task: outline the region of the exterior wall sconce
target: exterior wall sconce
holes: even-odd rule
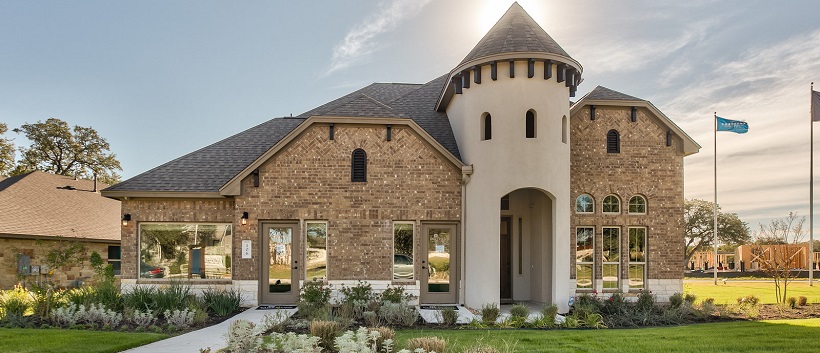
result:
[[[129,214],[125,214],[122,219],[122,226],[128,226],[129,221],[131,221],[131,215]]]
[[[243,212],[241,219],[241,224],[243,225],[247,225],[247,223],[249,216],[248,212]]]

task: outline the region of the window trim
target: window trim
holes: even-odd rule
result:
[[[643,226],[628,226],[627,266],[628,270],[627,279],[627,284],[632,291],[633,287],[630,284],[631,277],[632,279],[630,268],[633,265],[643,265],[643,275],[642,273],[643,287],[635,287],[636,290],[642,290],[647,289],[647,272],[648,274],[647,265],[648,264],[647,257],[648,257],[647,244],[648,237],[647,232],[647,227]],[[643,230],[643,261],[632,261],[631,255],[632,233],[632,229],[639,229]]]
[[[184,279],[191,281],[207,283],[214,283],[229,282],[233,280],[234,274],[233,266],[235,263],[235,256],[234,251],[236,250],[233,244],[233,239],[236,235],[235,224],[230,222],[201,222],[179,221],[142,221],[137,223],[137,232],[136,236],[137,240],[137,255],[135,260],[136,264],[136,278],[138,285],[140,282],[163,283],[179,279],[174,279],[165,277],[161,278],[145,278],[141,277],[140,268],[140,263],[142,260],[142,225],[170,224],[193,225],[210,225],[221,226],[230,225],[231,231],[230,254],[231,258],[230,277],[226,278],[207,279],[193,277]]]
[[[594,197],[590,194],[586,193],[582,193],[576,197],[575,204],[575,213],[578,214],[594,214],[595,212],[595,201]],[[581,212],[578,211],[578,200],[583,196],[587,196],[591,199],[590,205],[592,206],[592,210],[588,212],[583,211]]]
[[[574,260],[576,269],[576,273],[575,277],[576,281],[576,291],[592,291],[596,290],[595,265],[596,260],[595,251],[596,240],[595,227],[593,226],[576,226],[575,229],[575,250],[576,254]],[[577,248],[578,250],[578,232],[582,229],[591,229],[592,231],[591,239],[593,252],[591,261],[578,261]],[[590,266],[591,270],[590,279],[591,283],[589,288],[578,288],[578,266]]]
[[[413,221],[393,221],[392,232],[391,237],[392,243],[391,250],[391,282],[409,283],[413,283],[417,280],[415,272],[416,268],[416,223]],[[411,237],[412,239],[412,254],[411,258],[413,269],[412,278],[407,279],[403,278],[395,279],[395,237],[396,225],[402,225],[400,224],[410,225],[413,232]]]
[[[601,234],[601,271],[602,277],[601,279],[603,291],[617,291],[621,290],[621,263],[622,261],[621,226],[603,226]],[[604,261],[604,237],[607,229],[617,229],[617,239],[616,243],[618,247],[617,251],[614,253],[618,256],[617,261]],[[604,278],[604,266],[616,266],[616,288],[607,288],[603,287],[607,282]]]
[[[639,215],[643,215],[647,214],[648,209],[647,202],[646,198],[644,196],[640,195],[633,195],[632,198],[631,196],[627,205],[627,212],[628,214]],[[642,200],[643,202],[643,212],[633,212],[631,211],[632,205],[632,200],[638,198]]]
[[[303,273],[305,281],[313,280],[309,276],[308,278],[307,272],[308,268],[307,263],[308,265],[307,253],[310,246],[307,237],[307,233],[309,228],[308,224],[324,224],[325,226],[325,277],[317,280],[327,281],[330,268],[329,267],[329,243],[328,238],[329,226],[329,222],[326,220],[306,220],[304,223],[304,253],[302,259],[304,266],[302,266],[304,269]]]
[[[621,214],[621,199],[615,194],[609,194],[603,198],[602,201],[602,209],[601,209],[603,214]],[[613,197],[617,200],[617,204],[618,208],[617,211],[606,211],[606,200],[611,197]]]

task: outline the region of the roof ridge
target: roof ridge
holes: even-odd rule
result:
[[[397,112],[390,106],[376,99],[365,93],[361,93],[360,95],[383,107],[387,109],[393,113],[398,116],[400,116],[401,115]]]

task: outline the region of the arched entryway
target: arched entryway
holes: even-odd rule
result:
[[[501,198],[500,210],[499,251],[499,298],[502,303],[509,303],[515,301],[530,301],[546,303],[552,303],[552,275],[554,198],[546,192],[536,188],[521,188],[513,191]]]

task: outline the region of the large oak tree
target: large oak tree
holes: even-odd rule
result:
[[[54,118],[48,118],[45,122],[27,123],[13,131],[24,134],[31,144],[28,148],[20,148],[21,157],[13,174],[20,174],[36,170],[44,171],[62,175],[69,175],[90,178],[96,175],[99,180],[110,185],[119,182],[120,176],[116,172],[122,170],[121,166],[115,155],[109,151],[110,146],[106,139],[100,136],[95,129],[89,127],[75,126],[71,129],[65,121]]]
[[[7,176],[14,168],[14,146],[10,139],[4,138],[1,136],[8,131],[7,125],[3,123],[0,123],[0,177]]]
[[[694,253],[705,250],[713,246],[714,211],[713,207],[715,203],[703,200],[694,199],[685,201],[685,238],[686,242],[685,255],[685,263],[688,264]],[[749,229],[746,223],[741,221],[736,213],[722,213],[718,205],[718,243],[740,245],[751,242],[751,237]]]

